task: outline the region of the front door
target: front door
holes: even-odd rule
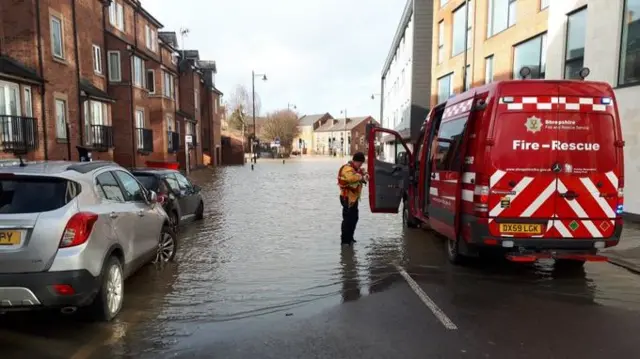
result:
[[[413,198],[413,191],[408,185],[408,179],[410,171],[409,166],[413,165],[414,161],[412,153],[400,135],[395,131],[376,127],[372,127],[369,131],[368,140],[368,153],[367,160],[369,177],[369,200],[370,208],[373,213],[398,213],[398,209],[404,194],[408,187],[409,198]],[[396,155],[396,160],[392,163],[386,162],[378,159],[376,155],[376,138],[383,133],[387,133],[393,135],[398,143],[402,145],[404,149],[404,154]],[[404,158],[406,163],[397,163],[399,158]]]
[[[135,223],[135,227],[130,229],[136,235],[133,246],[136,259],[140,259],[149,254],[157,248],[161,230],[163,223],[162,218],[155,213],[150,204],[147,203],[143,188],[133,176],[123,171],[114,171],[115,174],[121,185],[129,211],[136,218]]]
[[[441,122],[437,130],[437,137],[433,138],[430,145],[432,167],[430,174],[431,185],[429,189],[430,199],[428,206],[429,224],[435,230],[453,240],[457,237],[457,230],[460,217],[460,208],[462,200],[473,201],[473,192],[461,190],[462,171],[464,166],[464,157],[467,142],[465,140],[468,135],[469,120],[474,98],[448,105],[443,113]]]

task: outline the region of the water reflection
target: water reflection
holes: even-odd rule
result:
[[[342,246],[340,256],[340,260],[342,276],[342,296],[343,302],[353,301],[358,300],[361,296],[361,291],[358,270],[358,265],[353,246]]]

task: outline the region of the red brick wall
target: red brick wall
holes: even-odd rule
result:
[[[80,122],[80,117],[78,97],[78,88],[74,47],[73,28],[71,0],[51,0],[42,2],[41,15],[43,48],[44,72],[47,81],[45,98],[46,104],[47,131],[49,135],[48,146],[49,159],[54,160],[68,159],[77,160],[78,156],[75,146],[79,144]],[[64,59],[58,59],[53,56],[50,26],[52,16],[62,17],[63,27],[63,45]],[[62,99],[66,101],[67,107],[67,120],[69,124],[69,140],[56,138],[56,122],[55,99]],[[68,154],[68,141],[71,146],[71,159]]]
[[[372,118],[370,118],[364,121],[363,121],[352,129],[350,134],[352,139],[350,147],[350,153],[353,154],[357,152],[364,152],[366,156],[366,149],[367,143],[366,139],[361,143],[359,138],[364,138],[366,132],[366,128],[367,124],[371,122],[378,123]]]
[[[36,13],[34,0],[26,1],[0,1],[0,53],[9,55],[23,64],[35,70],[39,68],[38,63],[37,38]]]

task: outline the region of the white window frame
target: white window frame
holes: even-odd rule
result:
[[[495,10],[495,4],[497,0],[488,0],[488,4],[487,33],[487,38],[494,36],[508,29],[516,24],[517,19],[513,18],[512,20],[511,6],[514,6],[514,17],[517,17],[517,0],[506,0],[506,7],[502,9]],[[506,12],[506,27],[501,29],[494,30],[494,12],[499,10]]]
[[[121,2],[113,1],[110,6],[109,13],[109,18],[111,25],[120,30],[124,31],[125,26],[124,25],[124,8]]]
[[[24,100],[25,112],[25,116],[33,118],[33,106],[32,91],[30,87],[25,87],[24,90]]]
[[[194,108],[197,110],[199,107],[199,91],[198,89],[194,89]]]
[[[121,55],[119,51],[108,51],[108,55],[109,77],[109,81],[114,82],[121,82],[122,80],[121,56]],[[115,64],[117,69],[117,77],[116,74],[113,70],[112,65],[114,65],[112,62],[112,55],[117,55],[117,63]]]
[[[101,48],[97,45],[93,44],[95,45],[92,45],[93,53],[93,62],[94,72],[101,75],[103,72],[103,68],[101,52]]]
[[[55,15],[51,15],[50,21],[51,41],[51,45],[52,53],[54,57],[59,59],[64,60],[65,56],[64,45],[64,36],[63,21],[60,17]],[[56,42],[54,34],[55,23],[59,24],[60,34],[60,53],[56,53]]]
[[[137,109],[135,113],[136,119],[136,129],[144,129],[145,127],[145,111],[142,109]],[[138,149],[143,149],[144,147],[144,143],[143,138],[140,131],[136,131],[137,133],[137,145]]]
[[[157,39],[157,35],[155,31],[147,24],[145,26],[145,43],[147,48],[155,52],[157,48],[156,45]]]
[[[173,99],[174,93],[174,79],[172,74],[167,71],[163,71],[163,96],[167,98]]]
[[[56,139],[66,140],[68,139],[66,126],[68,121],[68,104],[67,100],[59,98],[55,98],[54,103],[55,107],[56,123]],[[62,116],[63,114],[64,124],[60,120],[60,115],[58,105],[60,102],[63,106],[63,111]]]
[[[137,56],[133,56],[131,62],[132,60],[132,79],[133,79],[132,83],[137,87],[142,89],[146,89],[145,82],[146,77],[145,64],[143,59]],[[140,67],[137,72],[136,66],[136,62],[139,62]]]
[[[145,79],[147,83],[146,82],[146,87],[149,92],[149,94],[153,94],[152,95],[156,93],[155,70],[153,69],[148,69],[147,71],[146,69],[146,74],[147,78]],[[152,78],[152,83],[149,83],[148,75],[151,74],[152,74],[153,80]]]
[[[491,55],[486,57],[485,60],[485,85],[494,81],[494,56],[493,54]]]

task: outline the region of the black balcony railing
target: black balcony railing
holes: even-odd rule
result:
[[[149,153],[153,152],[153,133],[151,129],[137,128],[137,147],[139,152],[144,153]]]
[[[175,153],[179,151],[180,143],[180,134],[176,132],[168,131],[168,152],[171,153]]]
[[[0,137],[4,152],[11,152],[17,154],[25,154],[36,149],[38,145],[37,120],[35,118],[18,116],[0,115]]]
[[[91,146],[95,149],[99,151],[106,151],[114,147],[113,142],[113,129],[111,126],[99,125],[91,125],[90,128],[89,139]]]

